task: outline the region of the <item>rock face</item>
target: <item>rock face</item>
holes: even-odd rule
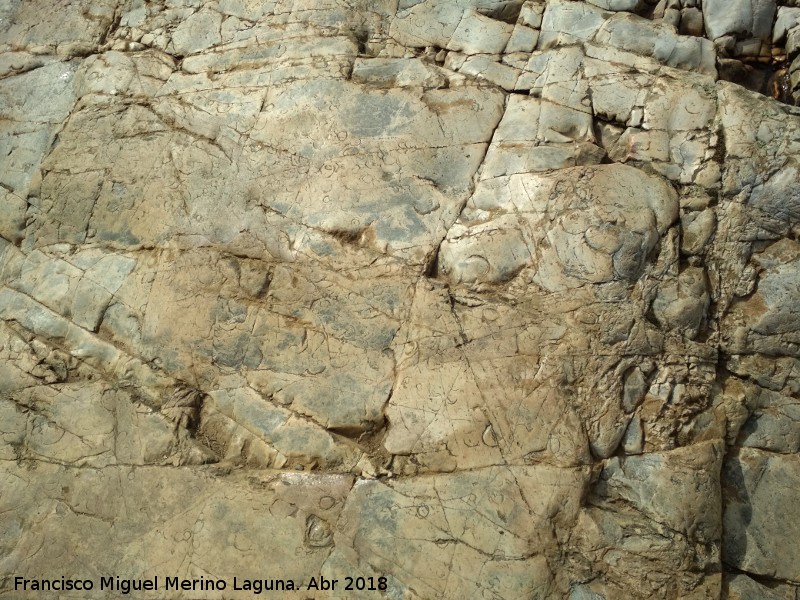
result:
[[[123,588],[101,584],[104,577],[155,585],[130,592],[129,598],[250,598],[283,582],[283,598],[694,599],[800,598],[800,535],[796,502],[800,482],[800,108],[800,5],[772,0],[335,0],[7,0],[0,7],[0,598],[49,598],[26,580],[89,579],[93,589],[58,591],[58,598],[117,598]],[[176,576],[195,588],[165,587]]]

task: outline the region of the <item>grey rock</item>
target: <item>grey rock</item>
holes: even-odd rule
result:
[[[796,8],[781,6],[777,8],[777,13],[772,33],[772,43],[779,43],[784,40],[789,31],[800,25],[800,8]]]
[[[691,453],[684,448],[663,454],[651,453],[645,455],[610,459],[604,468],[597,492],[610,500],[619,498],[629,502],[635,509],[646,513],[657,521],[698,541],[710,541],[718,538],[721,530],[720,516],[716,509],[721,499],[718,476],[722,465],[723,451],[722,444],[699,444]]]
[[[570,600],[605,600],[605,597],[592,591],[590,587],[585,585],[577,585],[570,589]]]
[[[424,88],[440,88],[447,87],[449,73],[419,59],[391,58],[376,58],[364,59],[358,58],[355,62],[353,67],[352,78],[355,82],[387,88],[420,86]]]
[[[513,175],[507,185],[513,190],[508,198],[494,196],[489,185],[478,189],[468,205],[498,215],[489,221],[480,217],[455,225],[442,246],[440,264],[443,272],[456,282],[505,281],[527,265],[534,269],[528,276],[548,290],[567,289],[585,284],[638,278],[645,266],[646,257],[654,247],[659,237],[676,218],[677,203],[669,188],[656,178],[648,178],[630,167],[575,167],[586,175],[575,190],[552,204],[547,201],[550,191],[563,186],[558,176]],[[620,194],[610,203],[587,206],[582,198],[607,196],[603,191],[608,186],[617,189],[650,189],[648,195]],[[626,215],[625,232],[610,224],[620,222],[623,211]],[[627,210],[630,204],[638,205],[633,212]]]
[[[278,478],[258,473],[232,475],[223,482],[214,477],[214,471],[123,466],[100,469],[76,469],[44,463],[39,465],[31,503],[31,488],[20,475],[27,472],[4,460],[3,475],[5,498],[14,509],[3,512],[2,547],[8,549],[3,562],[11,570],[32,579],[58,559],[65,569],[78,571],[89,560],[102,572],[113,572],[122,563],[121,580],[159,577],[159,586],[164,594],[163,572],[180,573],[183,550],[198,549],[197,570],[185,575],[199,580],[202,573],[237,571],[241,587],[242,579],[263,580],[262,547],[272,547],[271,559],[287,566],[281,573],[283,580],[307,583],[311,572],[318,573],[328,554],[305,541],[308,520],[314,517],[322,523],[335,523],[353,480],[346,476],[330,476],[323,482],[308,483],[304,474],[285,473]],[[220,540],[245,536],[256,543],[251,547],[219,552]],[[153,554],[153,549],[163,534],[174,540],[173,551]],[[37,514],[51,514],[55,516],[38,521],[33,527],[19,527]],[[86,598],[104,598],[108,590],[99,592],[99,579]],[[309,552],[295,557],[295,539]],[[232,597],[245,598],[253,592],[235,592]],[[100,545],[105,549],[98,557],[92,550]],[[212,500],[203,493],[214,491]],[[293,492],[303,490],[296,498]]]
[[[699,469],[693,458],[682,449],[671,452],[610,459],[590,493],[588,506],[582,509],[573,533],[577,548],[575,559],[580,564],[580,556],[590,556],[600,562],[603,574],[594,578],[588,591],[601,597],[645,596],[653,581],[657,581],[662,594],[673,597],[704,598],[720,597],[721,592],[721,577],[700,577],[688,576],[679,580],[672,578],[668,570],[653,561],[652,557],[667,554],[673,556],[674,564],[702,566],[719,560],[714,551],[697,544],[696,539],[712,539],[720,533],[720,515],[714,503],[720,498],[719,469],[722,459],[722,445],[710,443],[696,445],[715,466],[709,469],[710,463]],[[668,488],[678,492],[671,502],[666,503],[662,500]],[[687,510],[695,515],[704,514],[698,521],[686,520]],[[607,545],[614,540],[612,549]],[[702,506],[701,513],[694,511]]]
[[[776,0],[735,0],[731,1],[721,0],[705,0],[702,5],[706,31],[708,38],[714,40],[729,34],[741,34],[765,40],[771,36],[773,20],[776,12]]]
[[[17,76],[0,81],[0,107],[5,117],[0,127],[0,171],[0,181],[7,190],[26,198],[42,159],[53,143],[55,133],[74,106],[73,79],[77,65],[72,62],[56,62]]]
[[[508,24],[486,17],[475,11],[466,11],[460,20],[447,45],[447,49],[462,52],[469,54],[486,53],[490,54],[503,52],[508,42],[513,28]]]
[[[537,44],[539,36],[539,32],[535,29],[530,28],[523,25],[517,24],[514,29],[506,47],[504,51],[508,53],[521,52],[529,52],[533,51]]]
[[[634,417],[631,421],[625,431],[622,441],[622,448],[626,454],[632,455],[641,454],[644,446],[643,431],[642,431],[640,419]]]
[[[117,0],[86,1],[82,0],[74,4],[54,4],[41,0],[34,0],[29,2],[4,2],[4,25],[0,31],[0,43],[6,48],[24,48],[37,55],[54,54],[63,57],[82,56],[95,50],[113,21]]]
[[[663,16],[661,20],[662,24],[664,24],[676,29],[678,29],[681,21],[681,11],[676,8],[669,8],[664,11]]]
[[[222,39],[220,32],[222,21],[222,15],[214,10],[201,9],[181,22],[172,35],[172,45],[176,54],[183,56],[195,53],[209,48],[220,43]]]
[[[747,389],[746,404],[749,411],[749,419],[743,423],[739,433],[741,446],[756,448],[788,454],[797,452],[800,448],[800,414],[798,414],[798,403],[792,398],[773,391],[764,389],[758,386],[752,386]]]
[[[706,247],[709,240],[714,233],[716,222],[715,216],[713,211],[707,209],[699,212],[693,212],[685,214],[681,219],[682,234],[681,245],[681,250],[688,254],[698,254]]]
[[[534,29],[540,29],[542,22],[542,17],[547,4],[546,0],[526,0],[520,9],[519,22],[520,23]]]
[[[642,5],[641,0],[590,0],[591,3],[606,10],[617,11],[626,11],[630,12],[634,11]]]
[[[685,335],[691,339],[695,337],[703,326],[707,318],[710,301],[706,276],[702,269],[690,267],[682,271],[674,282],[660,287],[652,305],[653,313],[665,329],[678,330],[683,331]]]
[[[660,62],[675,67],[694,71],[713,76],[717,75],[714,60],[713,44],[703,38],[677,35],[671,27],[653,23],[635,15],[621,13],[606,21],[598,32],[595,40],[598,44],[607,45],[646,56],[651,56]]]
[[[486,56],[482,55],[467,58],[459,69],[460,73],[470,75],[490,82],[506,90],[513,90],[515,86],[521,70],[497,62]]]
[[[252,598],[252,590],[233,590],[233,578],[338,579],[339,588],[285,591],[285,598],[448,598],[629,599],[795,598],[798,589],[795,495],[800,445],[800,332],[798,328],[800,112],[789,105],[799,89],[797,2],[689,0],[349,0],[118,0],[58,2],[0,1],[0,559],[2,597],[40,598],[39,591],[12,589],[14,578],[85,574],[97,582],[82,598],[103,598],[96,576],[160,577],[160,590],[131,592],[138,599],[214,597],[210,590],[164,590],[164,576],[226,580],[225,598]],[[342,590],[349,576],[387,589]]]
[[[794,489],[800,473],[800,464],[796,456],[781,456],[759,450],[744,448],[726,462],[723,474],[723,483],[727,491],[724,515],[723,557],[725,562],[741,570],[759,575],[793,581],[799,580],[795,558],[798,535],[796,521],[779,517],[785,513],[785,489]]]
[[[605,20],[610,14],[597,7],[584,3],[576,3],[563,0],[548,1],[543,17],[538,45],[538,49],[543,50],[556,46],[567,45],[592,39]]]
[[[422,2],[405,3],[398,6],[397,14],[390,27],[390,36],[399,43],[406,46],[423,46],[434,45],[442,48],[446,47],[461,21],[465,11],[473,7],[473,3],[462,0],[455,2],[450,2],[442,0],[426,0]]]
[[[732,600],[791,600],[796,597],[796,587],[787,585],[767,586],[761,584],[744,574],[738,574],[726,577],[725,583],[726,587],[725,591],[726,597]]]
[[[754,258],[756,263],[763,269],[758,282],[758,289],[751,298],[735,302],[732,306],[732,311],[728,321],[733,327],[733,333],[727,345],[737,350],[747,348],[765,348],[772,347],[777,352],[792,354],[791,344],[797,335],[797,323],[798,300],[794,283],[800,263],[797,244],[788,240],[782,240],[770,246],[761,254]],[[786,349],[778,350],[782,346]]]

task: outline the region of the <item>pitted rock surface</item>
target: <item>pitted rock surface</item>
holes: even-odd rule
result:
[[[800,108],[800,5],[793,1],[757,0],[74,0],[0,1],[0,599],[43,598],[42,593],[15,588],[15,578],[161,578],[162,590],[132,592],[130,598],[253,598],[253,591],[232,589],[232,579],[339,580],[338,589],[284,592],[282,598],[665,600],[800,598],[800,455]],[[164,576],[228,580],[228,591],[163,591]],[[383,590],[343,590],[346,577],[386,578]],[[115,597],[96,588],[59,593],[65,600]]]

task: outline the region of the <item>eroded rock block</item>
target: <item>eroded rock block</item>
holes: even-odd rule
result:
[[[796,499],[800,429],[799,187],[800,113],[786,103],[799,94],[797,2],[697,0],[298,0],[119,0],[56,2],[7,0],[0,10],[0,597],[39,599],[39,591],[13,589],[16,576],[161,577],[161,588],[130,596],[219,599],[219,590],[164,590],[164,576],[226,580],[225,598],[253,598],[240,580],[293,583],[285,598],[666,600],[793,598],[798,592]],[[338,580],[338,587],[304,589],[312,579]],[[758,93],[724,80],[738,74]],[[80,598],[106,598],[97,587]]]
[[[451,231],[442,246],[440,264],[442,271],[455,282],[504,282],[528,266],[530,279],[551,291],[618,279],[635,281],[642,273],[651,250],[677,217],[677,201],[670,187],[660,179],[646,176],[633,168],[618,166],[600,166],[561,171],[564,175],[513,175],[501,187],[493,180],[478,188],[466,208],[470,209]]]
[[[798,581],[797,563],[794,559],[797,522],[779,517],[784,513],[785,493],[781,490],[795,487],[800,469],[796,456],[782,456],[759,450],[744,448],[726,462],[723,472],[723,484],[727,492],[723,522],[725,534],[723,540],[723,558],[726,563],[747,572],[792,581]]]

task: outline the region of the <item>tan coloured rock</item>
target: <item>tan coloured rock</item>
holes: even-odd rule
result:
[[[797,91],[795,3],[694,1],[524,0],[119,0],[59,2],[9,0],[0,8],[0,598],[46,598],[16,581],[76,576],[94,581],[93,590],[55,592],[67,600],[120,597],[221,600],[271,594],[285,598],[631,600],[794,598],[800,588],[795,505],[800,445],[800,311],[798,307],[800,111],[725,80],[736,57],[743,72],[776,69],[776,80],[758,90],[789,101]],[[130,581],[160,578],[153,590],[100,589],[102,577]],[[166,576],[196,580],[195,589],[166,589]]]
[[[466,207],[471,217],[456,222],[442,246],[439,262],[443,272],[455,282],[505,282],[525,267],[531,267],[530,279],[549,291],[563,290],[588,283],[602,283],[620,279],[635,280],[642,274],[647,257],[677,216],[677,201],[670,188],[661,181],[624,166],[601,166],[562,171],[554,176],[515,175],[500,183],[494,178],[478,188]],[[486,218],[494,214],[500,215],[495,219]],[[487,164],[492,160],[490,148]]]

